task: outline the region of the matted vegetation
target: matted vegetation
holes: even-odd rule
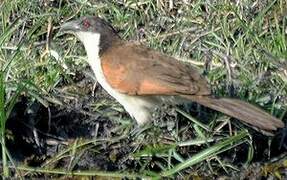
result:
[[[99,87],[91,71],[85,62],[86,55],[82,44],[73,36],[58,34],[59,27],[63,22],[85,15],[97,15],[109,21],[119,32],[124,39],[139,41],[157,50],[191,63],[199,68],[206,77],[215,95],[236,97],[258,105],[270,113],[286,122],[287,88],[287,24],[287,4],[286,0],[238,1],[143,0],[139,1],[125,0],[111,0],[77,1],[63,0],[56,1],[42,0],[36,1],[16,0],[4,1],[0,2],[1,19],[0,24],[0,123],[2,155],[2,175],[23,178],[32,178],[85,177],[96,176],[118,178],[183,178],[228,177],[232,178],[267,177],[273,176],[286,179],[287,162],[286,157],[286,130],[281,130],[272,137],[268,137],[231,118],[193,103],[178,107],[163,107],[159,110],[155,110],[153,123],[139,129],[122,107]]]

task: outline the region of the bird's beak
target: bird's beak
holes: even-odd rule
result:
[[[79,22],[75,20],[76,21],[73,21],[67,22],[62,25],[61,26],[59,32],[64,33],[74,33],[80,30]]]

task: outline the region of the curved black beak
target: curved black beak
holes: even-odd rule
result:
[[[59,32],[64,33],[74,33],[80,30],[80,26],[78,21],[76,20],[72,21],[70,21],[65,23],[62,25],[61,26]]]

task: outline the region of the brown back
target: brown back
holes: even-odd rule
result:
[[[165,55],[141,45],[133,43],[129,43],[122,41],[118,41],[111,47],[104,52],[101,57],[102,67],[105,77],[112,87],[120,91],[120,92],[132,95],[178,95],[182,94],[191,95],[209,95],[210,91],[206,79],[202,77],[195,67]]]

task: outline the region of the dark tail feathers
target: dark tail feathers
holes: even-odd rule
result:
[[[195,96],[183,95],[182,97],[193,101],[210,108],[221,112],[225,114],[233,117],[243,121],[254,126],[263,130],[272,131],[272,130],[276,130],[278,128],[282,128],[284,127],[284,123],[280,120],[272,116],[266,112],[246,102],[240,100],[228,98],[215,98],[208,96]]]

